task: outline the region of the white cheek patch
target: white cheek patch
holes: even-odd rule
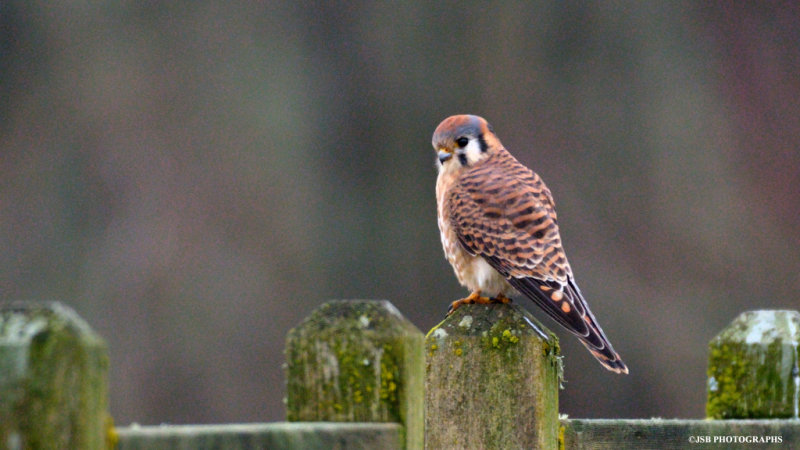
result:
[[[481,160],[485,155],[481,150],[480,145],[477,138],[471,138],[468,143],[467,146],[462,149],[459,149],[458,152],[465,155],[467,160],[468,164],[471,165]]]

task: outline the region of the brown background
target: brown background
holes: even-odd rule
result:
[[[284,418],[282,358],[285,333],[319,304],[330,298],[388,298],[424,332],[441,320],[450,301],[464,295],[442,255],[435,219],[433,129],[447,115],[468,112],[486,116],[511,152],[545,178],[557,201],[563,240],[578,281],[605,330],[630,367],[629,377],[604,371],[574,339],[561,332],[567,380],[560,408],[573,417],[701,417],[704,411],[706,343],[740,312],[753,308],[799,307],[800,265],[800,19],[797,3],[654,2],[491,4],[477,1],[376,3],[212,2],[14,2],[0,4],[0,300],[63,300],[75,308],[109,343],[112,357],[111,410],[118,423],[270,421]]]

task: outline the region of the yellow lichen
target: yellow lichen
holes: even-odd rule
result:
[[[513,344],[515,344],[519,342],[519,337],[513,334],[510,329],[507,329],[503,331],[502,335],[503,339]]]
[[[111,415],[106,415],[106,421],[105,425],[106,431],[106,442],[107,448],[111,449],[116,448],[119,440],[119,436],[115,428],[113,419]]]

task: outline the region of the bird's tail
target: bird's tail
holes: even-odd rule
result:
[[[519,278],[509,277],[509,281],[513,287],[532,300],[539,306],[552,318],[566,329],[578,337],[583,344],[604,367],[613,372],[624,374],[628,374],[628,368],[614,349],[597,322],[575,283],[570,278],[565,286],[555,281],[545,282],[531,278]]]
[[[622,360],[619,354],[615,351],[599,326],[598,327],[592,317],[593,326],[589,326],[590,336],[578,336],[580,340],[583,344],[598,361],[607,369],[616,373],[624,374],[628,374],[628,369],[626,365]],[[587,307],[587,316],[592,315]]]
[[[586,335],[576,334],[582,343],[599,362],[607,369],[616,373],[625,374],[629,373],[627,366],[622,360],[619,354],[615,351],[610,342],[597,322],[594,316],[574,283],[570,283],[566,289],[574,288],[576,294],[575,299],[576,303],[581,303],[585,313],[584,321],[587,325]]]

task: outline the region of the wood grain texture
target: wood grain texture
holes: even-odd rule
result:
[[[487,449],[500,448],[558,448],[558,392],[561,369],[559,360],[557,339],[525,310],[515,304],[463,305],[428,334],[425,342],[426,358],[426,449],[451,448]]]
[[[800,421],[792,420],[706,420],[666,419],[563,419],[561,423],[562,448],[573,450],[631,450],[654,449],[749,449],[783,448],[790,449],[800,448]]]
[[[408,448],[421,448],[423,436],[424,362],[422,333],[388,301],[352,300],[328,301],[315,310],[299,325],[289,332],[286,343],[287,373],[287,416],[290,421],[376,422],[397,422],[404,425]]]

